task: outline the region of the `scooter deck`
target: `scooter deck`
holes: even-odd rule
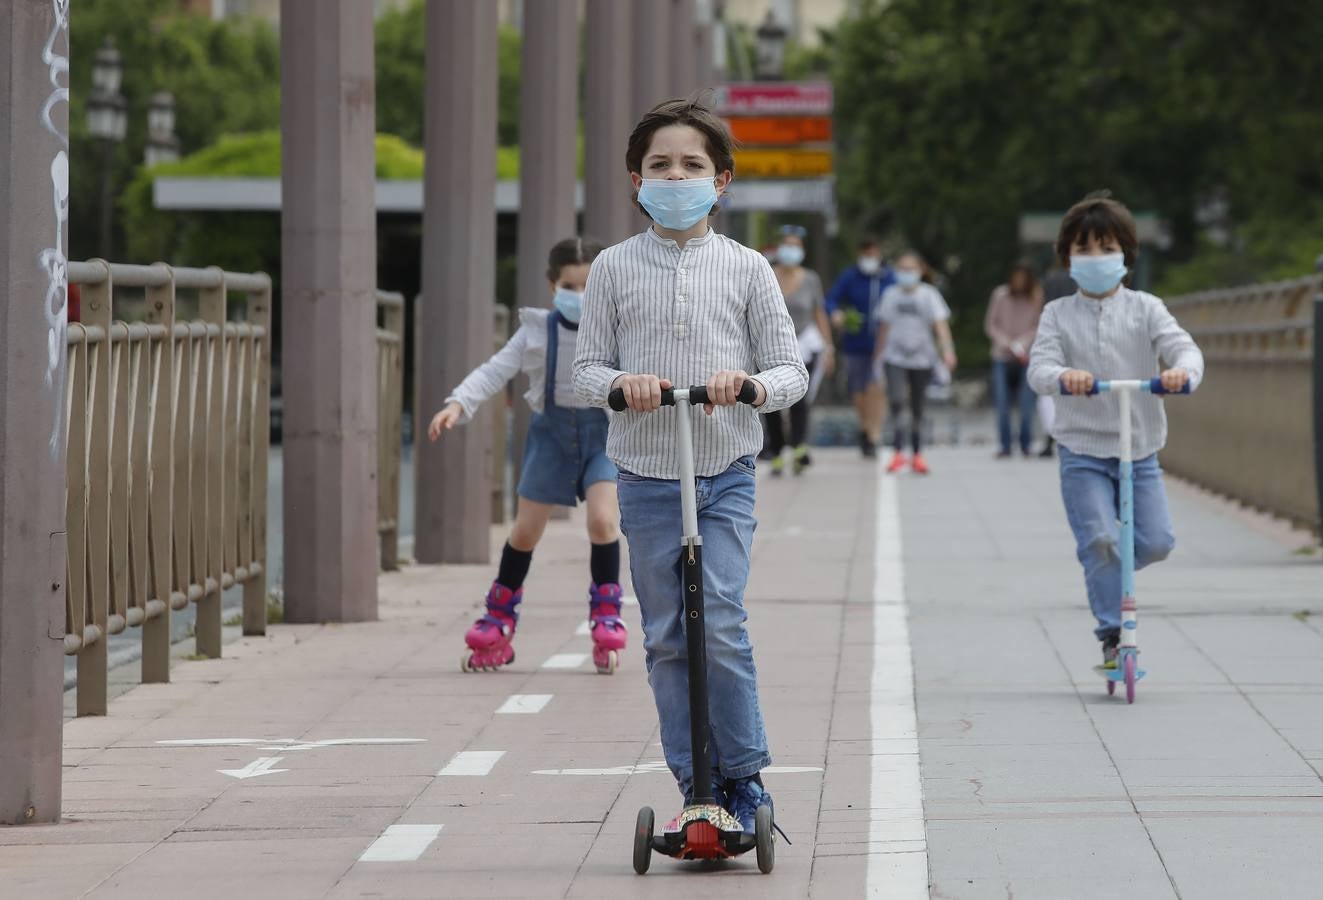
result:
[[[651,846],[654,851],[677,859],[688,860],[706,860],[732,858],[756,848],[756,837],[743,831],[738,820],[728,811],[721,806],[704,804],[686,807],[677,818],[675,828],[663,828],[663,833],[653,836]]]

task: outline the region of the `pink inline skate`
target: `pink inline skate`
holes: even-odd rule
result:
[[[464,637],[468,648],[461,657],[461,668],[464,673],[478,671],[493,671],[514,661],[515,655],[512,643],[518,619],[517,605],[522,601],[522,589],[512,592],[507,588],[494,582],[489,590],[486,599],[487,612],[474,623]]]
[[[593,659],[598,672],[602,674],[613,674],[619,664],[620,654],[627,644],[627,629],[620,617],[622,591],[619,584],[608,583],[601,585],[591,584],[589,593],[590,605],[590,632],[593,643]]]

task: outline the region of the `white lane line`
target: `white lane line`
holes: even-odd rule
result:
[[[396,824],[388,827],[364,852],[359,858],[359,862],[405,862],[417,860],[432,842],[437,838],[443,827],[441,824]]]
[[[908,631],[897,480],[878,472],[871,693],[870,822],[868,841],[867,896],[900,900],[928,898],[928,866],[911,649]]]
[[[505,753],[502,749],[495,751],[463,751],[456,753],[448,763],[438,772],[438,776],[485,776],[489,774],[494,766]]]
[[[549,694],[532,694],[528,695],[516,694],[510,696],[496,712],[500,714],[535,714],[540,712],[554,696]]]
[[[588,657],[588,654],[578,653],[571,653],[569,654],[557,654],[550,657],[542,664],[542,668],[549,669],[575,669],[581,667]]]
[[[591,632],[591,623],[589,620],[585,620],[580,623],[576,631],[576,636],[588,636]]]

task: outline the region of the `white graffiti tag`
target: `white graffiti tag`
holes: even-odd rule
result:
[[[55,376],[61,372],[66,349],[67,262],[63,239],[69,211],[67,133],[55,124],[52,113],[59,103],[68,103],[69,93],[67,82],[69,70],[68,49],[69,0],[51,0],[54,13],[52,30],[43,49],[43,62],[47,65],[52,89],[41,110],[40,121],[47,131],[58,139],[61,145],[50,165],[55,226],[55,245],[40,252],[39,264],[47,279],[47,290],[43,308],[47,323],[47,366],[45,376],[47,388],[57,388],[57,396],[62,398],[64,386],[55,384]],[[50,441],[50,451],[53,457],[59,453],[63,402],[56,402]],[[57,44],[62,45],[63,53],[57,51]]]

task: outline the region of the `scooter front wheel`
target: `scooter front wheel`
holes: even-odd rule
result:
[[[1138,679],[1137,666],[1137,657],[1135,653],[1128,653],[1124,655],[1123,666],[1124,664],[1124,670],[1125,691],[1127,703],[1133,703],[1135,699],[1137,679]]]
[[[1111,696],[1115,694],[1116,685],[1115,681],[1109,678],[1106,683],[1107,694]]]
[[[757,810],[755,816],[755,833],[757,862],[759,870],[764,874],[768,874],[773,870],[775,859],[775,849],[773,827],[773,814],[772,807],[768,805],[762,805]]]
[[[638,813],[633,849],[633,867],[637,874],[641,875],[646,874],[650,866],[650,862],[655,818],[653,809],[645,806]]]

